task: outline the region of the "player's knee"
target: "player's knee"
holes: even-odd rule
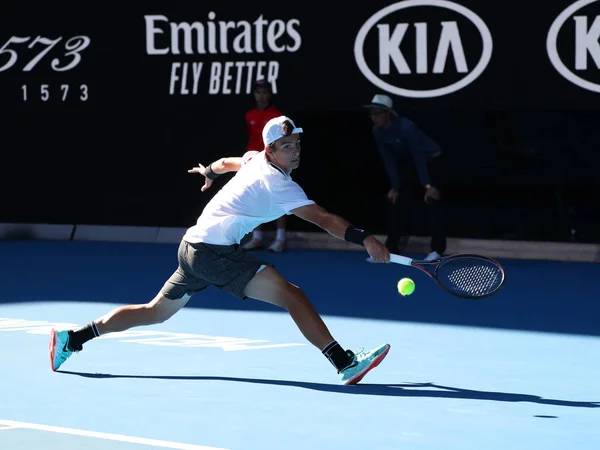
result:
[[[283,290],[282,295],[285,301],[283,306],[288,310],[294,306],[301,306],[305,305],[309,302],[307,297],[303,290],[297,286],[288,283],[282,288]]]
[[[164,310],[157,305],[151,302],[144,306],[146,320],[147,324],[151,325],[152,324],[157,324],[162,323],[167,320],[170,316],[168,317]]]
[[[164,322],[171,318],[181,307],[177,304],[183,301],[187,301],[187,299],[173,300],[167,298],[159,294],[155,299],[146,305],[148,321],[152,324],[159,324]]]
[[[159,311],[155,311],[153,317],[154,321],[152,322],[155,324],[159,324],[164,322],[171,318],[173,315],[173,313],[169,313],[168,311],[160,310]]]

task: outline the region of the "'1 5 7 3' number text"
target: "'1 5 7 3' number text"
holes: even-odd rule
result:
[[[67,84],[61,84],[59,88],[52,88],[47,84],[43,84],[39,86],[39,91],[35,88],[31,88],[27,85],[22,85],[21,88],[23,101],[27,102],[29,98],[38,95],[41,100],[45,102],[50,100],[50,98],[56,94],[60,95],[60,101],[65,102],[74,95],[76,95],[80,101],[84,102],[88,100],[88,86],[84,84],[72,87]]]

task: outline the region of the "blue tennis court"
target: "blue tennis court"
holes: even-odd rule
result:
[[[83,351],[72,356],[57,373],[51,371],[47,354],[48,332],[52,326],[84,325],[121,303],[144,303],[152,298],[176,266],[176,245],[136,243],[0,241],[2,288],[0,292],[0,347],[3,356],[0,411],[0,441],[5,449],[188,449],[193,450],[420,449],[597,449],[600,438],[600,357],[600,287],[600,265],[594,264],[513,260],[501,260],[507,272],[506,286],[494,297],[478,301],[461,300],[446,294],[417,270],[392,264],[367,264],[364,252],[301,250],[266,255],[288,279],[304,288],[335,337],[345,348],[371,348],[387,342],[392,345],[388,357],[357,386],[342,386],[330,362],[306,342],[286,312],[253,300],[241,301],[213,288],[193,297],[184,310],[165,323],[98,338],[86,344]],[[416,292],[408,298],[397,295],[396,281],[406,275],[416,280]]]

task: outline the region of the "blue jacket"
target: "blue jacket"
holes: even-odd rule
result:
[[[391,126],[387,128],[373,126],[373,134],[379,151],[383,160],[392,188],[398,190],[402,185],[401,174],[399,170],[401,160],[406,162],[408,155],[412,158],[421,185],[432,184],[427,167],[427,158],[441,154],[441,150],[437,143],[422,132],[411,120],[393,114],[391,118]]]

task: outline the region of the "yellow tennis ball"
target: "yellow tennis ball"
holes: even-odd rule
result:
[[[399,281],[397,285],[398,291],[401,295],[405,296],[410,295],[414,292],[415,288],[415,284],[413,280],[409,278],[404,278],[400,280]]]

